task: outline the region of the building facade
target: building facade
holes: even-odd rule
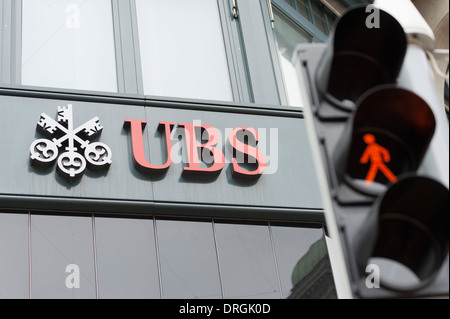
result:
[[[333,262],[315,170],[303,117],[301,85],[291,60],[296,44],[325,42],[342,10],[359,1],[277,0],[201,0],[88,0],[0,0],[0,119],[0,298],[252,298],[339,298],[339,281]]]

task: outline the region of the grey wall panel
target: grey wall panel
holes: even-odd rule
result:
[[[20,196],[46,196],[54,198],[136,201],[137,205],[144,203],[169,204],[189,203],[194,204],[252,206],[316,209],[321,214],[321,201],[303,119],[295,117],[288,117],[155,107],[149,107],[64,100],[7,96],[0,96],[1,131],[0,138],[0,195],[4,197],[9,195]],[[277,170],[270,166],[267,171],[273,170],[271,174],[263,174],[259,179],[247,181],[239,180],[231,176],[229,157],[222,172],[215,179],[186,177],[182,174],[184,163],[175,161],[165,175],[151,176],[140,173],[134,167],[132,162],[130,133],[122,127],[126,119],[148,120],[148,123],[144,130],[144,143],[146,159],[153,164],[162,164],[165,160],[165,142],[157,128],[159,121],[163,121],[207,124],[218,129],[222,135],[221,150],[231,157],[231,152],[225,151],[227,134],[234,127],[252,127],[258,129],[261,140],[258,147],[277,165]],[[57,117],[57,106],[73,104],[74,127],[80,126],[94,117],[99,117],[103,132],[97,140],[108,145],[112,151],[112,165],[107,172],[93,172],[86,169],[84,176],[73,184],[69,184],[56,173],[56,165],[47,169],[39,169],[31,166],[29,158],[29,149],[34,140],[44,137],[35,128],[42,112],[55,120]],[[177,129],[175,128],[172,135],[174,145],[178,142]],[[264,146],[264,131],[269,145]]]

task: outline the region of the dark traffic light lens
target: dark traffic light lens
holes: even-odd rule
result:
[[[417,277],[417,281],[410,281],[409,285],[400,284],[380,271],[380,282],[383,287],[393,290],[410,291],[422,288],[432,282],[438,273],[448,254],[449,248],[449,195],[448,188],[431,178],[420,176],[411,175],[402,178],[388,189],[376,202],[360,233],[357,243],[358,251],[361,256],[371,251],[370,255],[359,259],[362,263],[373,257],[369,264],[380,258],[401,264],[408,269]]]

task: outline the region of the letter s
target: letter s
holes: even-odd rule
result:
[[[267,162],[266,158],[262,152],[254,147],[247,144],[245,144],[237,139],[237,133],[240,131],[249,132],[255,139],[256,143],[258,143],[258,133],[254,128],[238,127],[233,129],[229,136],[229,142],[233,148],[237,152],[251,157],[256,160],[257,166],[255,170],[251,171],[246,170],[241,167],[237,161],[235,156],[233,156],[232,163],[232,172],[233,176],[236,176],[250,178],[258,178],[263,173],[267,166]]]

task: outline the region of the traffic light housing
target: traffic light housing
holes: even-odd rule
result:
[[[379,10],[379,27],[367,26],[368,14],[365,7],[357,7],[348,11],[339,19],[327,44],[298,45],[296,59],[299,75],[303,78],[308,97],[304,110],[310,139],[322,185],[327,229],[340,245],[349,282],[350,298],[392,298],[437,296],[448,295],[448,275],[440,278],[449,251],[449,197],[448,188],[438,181],[421,173],[420,169],[435,133],[436,123],[435,113],[421,96],[398,85],[397,80],[403,65],[408,46],[407,36],[398,21],[387,12]],[[382,266],[378,274],[380,286],[375,288],[367,283],[367,266]],[[409,272],[403,281],[388,273],[392,269],[401,269],[400,274]],[[448,151],[448,145],[442,145],[443,152]]]

